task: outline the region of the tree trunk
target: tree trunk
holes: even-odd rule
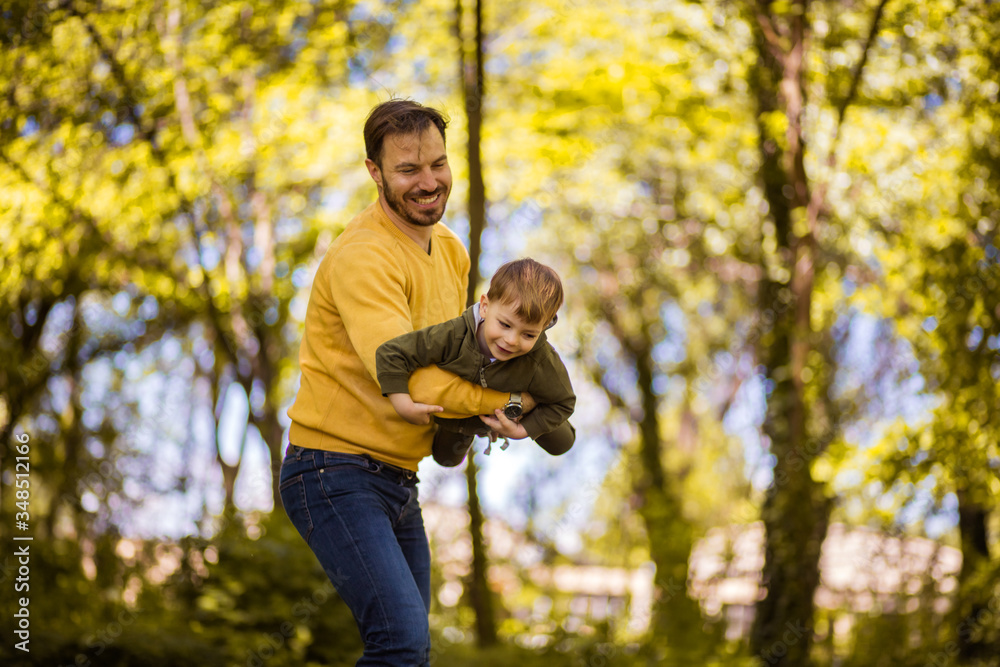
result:
[[[462,85],[468,132],[469,198],[468,202],[470,271],[467,298],[468,306],[475,302],[479,279],[479,262],[481,251],[481,235],[485,225],[485,190],[482,169],[480,140],[481,136],[483,89],[483,30],[481,1],[474,0],[475,29],[474,54],[471,60],[467,55],[463,27],[464,15],[462,0],[456,0],[456,33],[458,40],[460,81]],[[466,469],[471,540],[473,556],[468,583],[469,597],[475,614],[478,647],[483,648],[496,644],[497,638],[493,599],[488,584],[487,572],[488,562],[483,535],[484,519],[478,499],[476,481],[477,468],[473,459],[474,452],[470,451]]]
[[[767,0],[747,4],[758,57],[749,77],[757,102],[762,185],[774,224],[777,259],[790,277],[787,282],[765,278],[760,289],[760,357],[773,384],[763,428],[776,462],[773,481],[766,495],[761,515],[766,529],[765,562],[761,579],[767,595],[757,606],[750,642],[752,652],[771,665],[801,666],[809,664],[815,589],[819,581],[818,563],[832,504],[811,474],[811,463],[823,451],[822,443],[832,440],[832,425],[823,422],[819,408],[810,422],[811,409],[805,397],[809,356],[824,333],[812,331],[811,310],[818,252],[817,243],[826,190],[822,184],[813,189],[805,171],[804,114],[808,0],[794,0],[790,11],[780,15]],[[837,143],[846,112],[857,91],[888,0],[879,0],[859,62],[854,67],[850,87],[837,106],[837,121],[826,165],[835,166]],[[769,136],[765,115],[778,111],[788,120],[784,137]],[[764,276],[768,275],[765,257],[760,257]]]
[[[996,589],[983,579],[983,568],[991,567],[988,525],[994,508],[987,504],[991,495],[984,489],[986,480],[983,476],[963,471],[955,476],[961,480],[956,494],[959,507],[959,529],[963,558],[959,581],[957,636],[960,662],[972,664],[978,659],[985,665],[998,654],[998,635],[993,593]],[[976,219],[1000,221],[1000,200],[996,193],[1000,191],[1000,157],[994,132],[993,141],[973,142],[972,154],[973,173],[987,181],[986,189],[992,194],[980,202],[980,210],[969,216],[970,229]],[[994,78],[1000,61],[1000,6],[986,2],[982,12],[979,42],[982,46],[984,78]],[[967,312],[961,314],[963,328],[961,335],[952,337],[952,343],[965,358],[955,365],[960,368],[981,369],[989,367],[994,357],[983,341],[972,351],[966,343],[974,317]],[[1000,105],[995,96],[972,94],[969,104],[991,119],[995,128],[1000,120]],[[961,384],[950,392],[953,398],[970,392],[983,398],[987,405],[995,405],[995,394],[991,397],[976,386],[983,379],[973,376],[966,379],[952,378]],[[965,280],[981,280],[986,272],[981,269]],[[981,303],[997,302],[984,291]],[[958,438],[966,438],[968,433],[961,433]],[[986,421],[985,415],[980,415],[981,423]],[[964,255],[968,249],[963,247],[960,252]],[[990,580],[997,581],[995,572]]]
[[[471,63],[466,53],[463,25],[463,13],[462,0],[456,0],[457,21],[456,26],[459,42],[460,72],[468,130],[468,144],[469,196],[468,205],[469,227],[469,251],[471,263],[466,304],[470,305],[476,301],[479,279],[479,262],[481,251],[481,236],[485,226],[485,190],[481,158],[481,139],[484,68],[484,56],[482,10],[480,0],[475,0],[475,50]]]
[[[958,608],[966,613],[961,613],[957,625],[958,656],[962,661],[970,664],[977,659],[986,659],[995,654],[996,648],[977,631],[983,627],[982,612],[991,613],[988,607],[988,595],[983,595],[978,589],[980,585],[976,580],[976,575],[982,566],[990,561],[988,534],[989,512],[987,508],[975,501],[967,489],[959,489],[956,495],[959,503],[959,529],[963,557],[959,580],[960,597],[971,602],[968,606]]]
[[[815,248],[814,228],[796,229],[793,223],[795,210],[804,208],[810,200],[809,184],[804,168],[805,145],[802,122],[805,105],[804,73],[807,0],[797,0],[784,21],[770,13],[769,3],[761,2],[754,7],[752,24],[759,59],[751,76],[758,104],[763,189],[773,218],[778,259],[791,276],[787,283],[765,280],[760,294],[762,327],[770,327],[761,340],[761,357],[773,386],[763,429],[776,460],[773,482],[767,492],[761,514],[766,530],[765,561],[761,579],[767,596],[758,603],[750,640],[752,652],[771,665],[803,666],[809,664],[815,592],[819,579],[818,561],[829,518],[829,506],[819,485],[811,478],[809,462],[817,452],[807,441],[808,407],[804,398],[804,372],[812,342],[810,310],[814,276]],[[788,119],[785,137],[769,137],[762,117],[778,110]]]
[[[650,555],[656,567],[654,579],[656,594],[652,617],[652,634],[666,642],[667,656],[657,655],[658,660],[669,658],[672,664],[702,664],[712,649],[710,639],[705,636],[699,605],[687,595],[688,562],[693,542],[693,535],[690,524],[684,517],[679,496],[669,488],[662,462],[663,446],[659,413],[659,398],[654,390],[654,361],[652,357],[653,343],[645,330],[641,345],[630,350],[637,372],[638,387],[642,397],[642,414],[639,425],[641,473],[636,476],[635,488],[642,501],[640,512],[649,542]]]
[[[477,470],[472,451],[470,451],[465,472],[469,491],[468,508],[470,519],[469,527],[472,546],[472,566],[467,582],[469,599],[475,613],[478,647],[483,648],[495,645],[497,641],[496,625],[493,604],[493,597],[488,585],[487,571],[488,561],[483,536],[484,519],[478,497],[476,480]]]

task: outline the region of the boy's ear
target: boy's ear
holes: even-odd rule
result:
[[[489,299],[485,293],[481,295],[479,304],[480,306],[480,317],[484,316],[485,311],[488,307],[489,303]]]

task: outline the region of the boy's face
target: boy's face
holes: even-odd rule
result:
[[[543,323],[527,323],[516,315],[516,304],[508,304],[495,301],[491,302],[484,293],[480,302],[480,316],[484,320],[476,335],[481,349],[484,353],[488,350],[490,356],[500,360],[508,360],[528,353],[533,347],[544,328]]]

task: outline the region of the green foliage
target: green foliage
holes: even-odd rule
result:
[[[171,666],[183,664],[220,665],[352,665],[362,650],[356,624],[311,552],[284,516],[273,515],[258,523],[259,517],[235,517],[214,539],[186,538],[175,544],[152,545],[130,565],[112,556],[99,561],[97,581],[80,570],[80,550],[56,551],[37,542],[33,546],[31,604],[32,631],[29,656],[16,653],[8,641],[0,649],[4,664],[58,665]],[[133,603],[126,603],[121,594],[137,586],[141,588]],[[159,573],[166,562],[177,567],[165,579]],[[117,545],[107,542],[113,553]]]
[[[537,1],[484,3],[488,33],[483,164],[491,210],[484,264],[528,252],[559,269],[567,289],[567,311],[553,337],[588,387],[580,413],[596,425],[586,444],[606,447],[612,473],[590,485],[600,502],[587,526],[582,560],[619,567],[658,563],[660,589],[684,577],[691,544],[713,524],[757,520],[768,474],[778,479],[775,494],[793,513],[814,500],[779,474],[798,471],[834,502],[833,518],[924,531],[923,515],[963,511],[974,520],[940,537],[963,548],[965,563],[946,628],[930,632],[931,601],[896,616],[879,616],[811,652],[817,663],[922,665],[947,647],[996,595],[1000,337],[998,85],[1000,30],[996,2],[889,2],[852,99],[848,98],[876,2],[809,2],[802,119],[790,114],[760,50],[750,3],[610,3]],[[146,542],[127,558],[121,545],[138,505],[174,493],[209,511],[220,475],[231,513],[242,461],[221,456],[219,415],[231,384],[247,397],[246,441],[280,453],[283,411],[294,391],[296,352],[311,268],[332,237],[373,192],[362,168],[361,121],[371,104],[393,92],[445,107],[453,117],[449,142],[456,179],[449,219],[461,226],[465,184],[457,68],[451,2],[36,1],[0,1],[0,448],[18,431],[33,436],[34,608],[35,664],[72,664],[78,655],[97,664],[350,664],[361,650],[352,619],[280,512],[246,532],[240,520],[215,536]],[[505,645],[484,652],[436,638],[441,664],[669,664],[679,636],[713,653],[689,662],[738,664],[743,649],[715,639],[694,605],[664,605],[663,626],[631,647],[616,632],[570,633],[548,618],[544,650]],[[808,418],[798,450],[761,442],[760,420],[770,404],[768,435],[787,433],[789,412],[773,391],[797,381]],[[824,194],[812,230],[801,196],[766,157],[791,152],[801,119],[803,183]],[[796,252],[808,240],[813,274],[804,320],[789,328]],[[800,3],[764,3],[783,49]],[[995,624],[977,622],[966,652],[989,656],[999,642]],[[808,349],[796,373],[774,350],[795,335]],[[202,444],[218,455],[210,478],[190,469]],[[859,330],[873,320],[878,331],[866,356],[852,356]],[[151,445],[189,466],[157,471]],[[470,609],[462,604],[439,617],[468,630]],[[508,620],[500,635],[523,638],[530,629]],[[7,485],[14,461],[5,455],[0,466]],[[181,564],[159,577],[161,558]],[[4,644],[4,664],[21,659]]]

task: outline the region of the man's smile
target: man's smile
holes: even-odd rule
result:
[[[442,193],[438,192],[430,196],[422,197],[413,197],[412,200],[416,203],[421,206],[432,206],[437,203]]]

